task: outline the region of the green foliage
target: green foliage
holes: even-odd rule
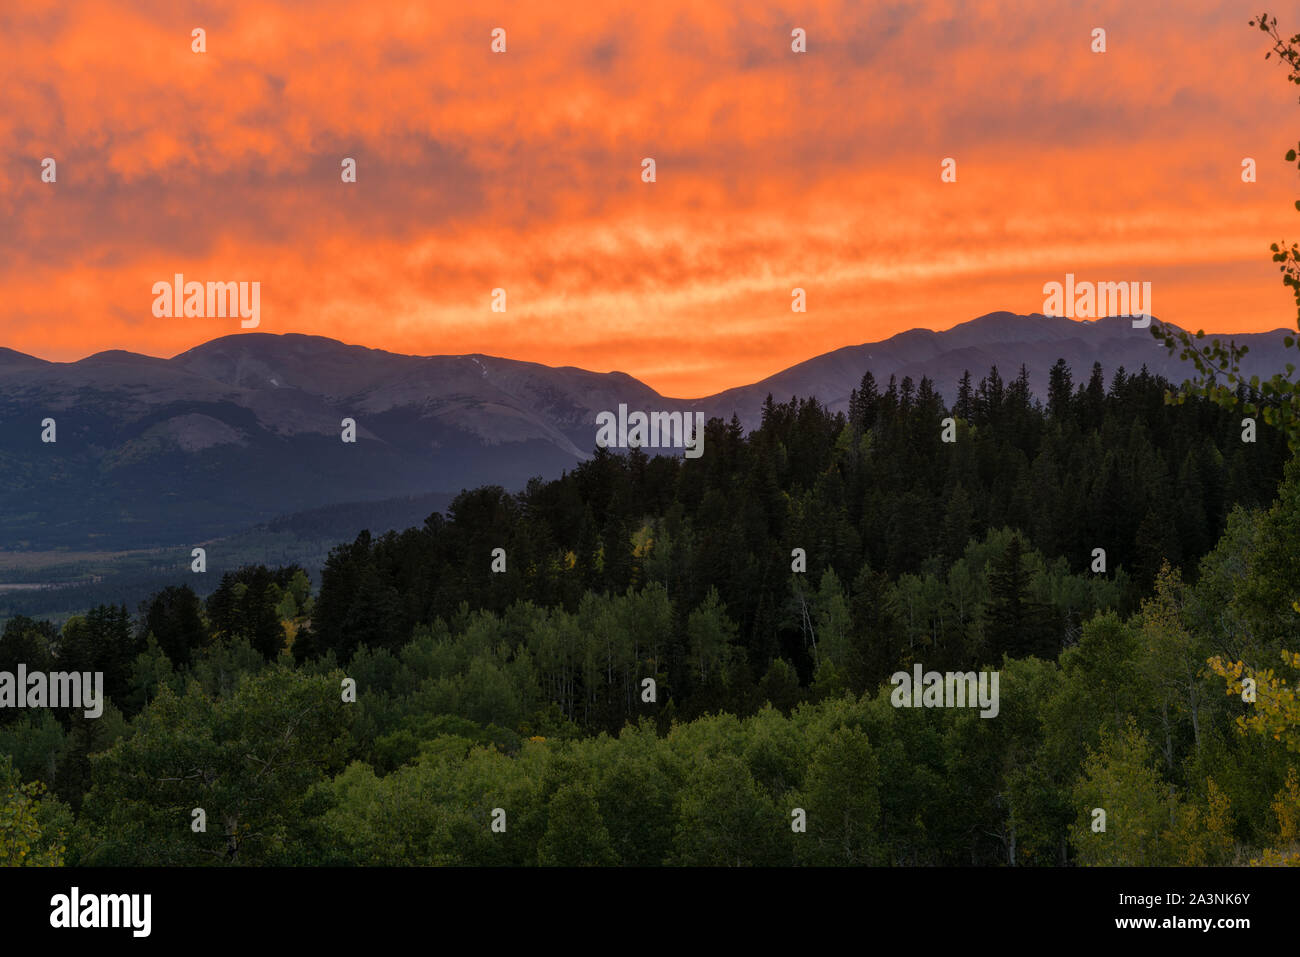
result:
[[[277,667],[261,674],[244,676],[228,697],[212,697],[193,681],[180,696],[166,686],[132,724],[132,733],[92,759],[93,783],[83,808],[84,829],[72,855],[81,864],[124,864],[273,863],[293,860],[293,836],[304,816],[298,806],[307,788],[342,767],[351,712],[341,699],[339,672],[319,678]],[[191,831],[192,810],[204,810],[208,826],[202,834]]]
[[[64,862],[64,840],[66,828],[71,822],[71,817],[64,808],[44,797],[45,787],[39,782],[23,783],[20,775],[6,756],[0,755],[0,866],[62,866]]]
[[[813,754],[801,795],[795,800],[801,803],[808,815],[807,838],[796,839],[796,854],[800,860],[813,865],[862,865],[875,863],[880,810],[878,761],[864,732],[841,726],[830,732]]]
[[[575,784],[563,784],[552,796],[547,807],[547,826],[538,847],[538,862],[544,866],[596,866],[615,864],[617,860],[612,848],[610,835],[604,823],[594,794],[588,786]]]
[[[1082,775],[1073,792],[1073,802],[1080,809],[1075,828],[1080,863],[1086,865],[1125,865],[1154,866],[1174,863],[1170,850],[1162,836],[1170,821],[1173,795],[1154,767],[1150,744],[1131,721],[1120,733],[1102,731],[1100,748],[1090,752],[1083,766]],[[1093,823],[1096,808],[1105,812],[1105,831],[1094,830]]]

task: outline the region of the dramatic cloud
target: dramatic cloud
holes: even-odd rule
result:
[[[117,4],[73,1],[0,9],[0,79],[8,102],[0,115],[0,345],[63,360],[114,347],[166,356],[239,329],[238,320],[153,317],[151,284],[180,272],[193,279],[262,282],[261,332],[307,332],[413,354],[477,352],[635,374],[670,395],[702,394],[758,378],[820,352],[920,326],[942,329],[990,310],[1041,311],[1043,283],[1073,272],[1088,279],[1152,281],[1155,314],[1188,327],[1230,332],[1289,326],[1291,301],[1268,257],[1268,244],[1294,233],[1295,171],[1280,158],[1295,142],[1296,96],[1242,9],[1198,1],[1169,12],[1127,3],[700,4],[378,3]],[[791,28],[807,30],[808,53],[790,52]],[[342,157],[357,159],[358,182],[340,182]],[[940,183],[942,158],[957,159],[957,183]],[[58,161],[58,183],[39,181],[45,156]],[[807,290],[807,314],[790,312],[793,287]],[[1241,160],[1257,160],[1259,183],[1241,182]],[[657,183],[641,182],[641,158],[656,158]],[[1093,28],[1107,29],[1107,53],[1090,52]],[[490,32],[507,30],[508,52],[491,53]],[[193,28],[206,29],[207,53],[191,53]],[[507,290],[507,313],[489,310],[495,287]]]

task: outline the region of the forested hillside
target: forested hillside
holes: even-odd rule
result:
[[[315,590],[299,568],[244,567],[202,603],[183,579],[135,612],[105,605],[62,626],[14,618],[0,640],[0,668],[103,670],[111,703],[100,720],[69,712],[0,709],[0,797],[14,824],[0,831],[0,859],[87,864],[1184,864],[1300,861],[1300,724],[1294,690],[1300,667],[1300,464],[1273,428],[1247,434],[1240,414],[1193,394],[1169,404],[1164,379],[1094,367],[1080,383],[1059,362],[1042,404],[1031,397],[1027,376],[966,378],[950,405],[927,382],[863,380],[844,416],[809,399],[767,400],[760,429],[712,420],[699,460],[598,452],[572,472],[513,496],[494,486],[467,491],[420,527],[338,545]],[[937,671],[998,671],[1001,702],[996,717],[965,707],[898,708],[889,679],[916,664]],[[1243,701],[1243,678],[1255,683],[1257,698]]]

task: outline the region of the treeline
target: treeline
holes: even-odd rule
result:
[[[1300,859],[1300,708],[1277,666],[1299,669],[1300,474],[1269,429],[1243,443],[1239,418],[1198,400],[1166,405],[1162,379],[1118,373],[1106,391],[1099,367],[1079,390],[1058,362],[1046,405],[1031,401],[1025,374],[1005,386],[994,370],[947,409],[928,383],[862,381],[843,416],[810,401],[768,402],[756,433],[714,420],[699,461],[600,452],[570,474],[511,495],[493,487],[466,492],[421,528],[348,542],[332,551],[315,596],[302,569],[250,566],[227,575],[205,602],[183,585],[162,590],[136,612],[104,605],[63,625],[15,618],[0,635],[0,666],[104,671],[110,704],[96,721],[74,712],[0,711],[0,799],[17,821],[0,856],[75,863],[1195,864]],[[1001,704],[996,719],[967,708],[895,708],[888,678],[917,661],[927,670],[999,669]],[[942,419],[953,416],[957,443],[941,442]],[[1242,701],[1243,677],[1257,682],[1258,701]],[[1107,812],[1108,829],[1094,831],[1094,808]]]
[[[1077,391],[1063,362],[1053,368],[1047,405],[1032,400],[1025,373],[1005,386],[995,368],[973,389],[968,376],[949,410],[928,382],[892,381],[880,392],[869,372],[851,398],[849,415],[831,414],[814,401],[766,402],[761,428],[745,438],[738,423],[709,422],[705,456],[698,461],[602,451],[557,481],[532,483],[517,496],[492,487],[465,493],[419,528],[372,538],[368,533],[335,550],[326,563],[310,634],[294,646],[299,660],[330,650],[345,663],[358,646],[397,649],[418,625],[451,620],[463,607],[502,612],[520,600],[575,613],[587,593],[620,595],[652,583],[662,585],[674,604],[673,631],[684,635],[688,616],[714,591],[737,630],[736,642],[755,681],[779,658],[794,663],[804,683],[813,679],[815,625],[808,607],[815,592],[828,602],[827,570],[846,595],[857,641],[874,643],[850,685],[862,691],[893,669],[898,654],[877,644],[893,640],[914,648],[924,635],[953,664],[996,660],[1004,650],[1053,656],[1077,637],[1081,621],[1099,606],[1131,612],[1165,560],[1191,570],[1219,537],[1232,505],[1259,506],[1271,500],[1286,456],[1284,439],[1262,425],[1256,443],[1243,442],[1240,420],[1205,400],[1165,404],[1166,380],[1117,371],[1107,392],[1099,366]],[[1004,613],[989,630],[971,622],[986,596],[988,562],[996,557]],[[971,541],[1003,527],[1020,532],[973,558],[967,554]],[[687,682],[685,655],[678,646],[663,664],[678,689]],[[956,443],[942,442],[942,419],[955,415]],[[806,574],[792,575],[796,548],[806,557]],[[497,549],[504,549],[504,573],[489,572]],[[1096,548],[1105,551],[1104,573],[1097,573]]]

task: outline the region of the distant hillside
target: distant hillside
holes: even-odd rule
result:
[[[845,347],[798,364],[751,385],[731,389],[693,404],[710,416],[737,413],[748,430],[758,426],[762,401],[769,392],[782,401],[794,395],[813,395],[836,411],[846,410],[849,396],[869,368],[883,388],[890,375],[910,376],[917,382],[926,375],[949,403],[953,401],[961,375],[968,369],[976,381],[995,364],[1005,380],[1014,378],[1023,363],[1028,369],[1032,391],[1041,398],[1046,396],[1047,372],[1060,357],[1073,369],[1075,379],[1086,378],[1094,362],[1102,363],[1108,382],[1118,367],[1134,374],[1145,364],[1150,372],[1180,383],[1188,377],[1191,365],[1170,354],[1146,329],[1133,329],[1131,319],[1114,317],[1091,321],[996,312],[975,319],[941,332],[915,328],[880,342]],[[1225,336],[1251,348],[1242,369],[1246,375],[1257,374],[1264,378],[1282,370],[1295,353],[1283,345],[1285,329],[1265,333]]]
[[[192,573],[190,547],[159,548],[125,552],[43,552],[35,562],[29,552],[0,552],[0,630],[8,618],[19,615],[63,621],[67,616],[102,603],[125,603],[133,612],[138,603],[167,586],[183,582],[204,597],[216,588],[224,574],[247,564],[298,565],[306,570],[314,586],[320,583],[319,571],[332,547],[352,539],[364,528],[377,537],[389,531],[421,526],[432,513],[445,511],[452,497],[441,492],[380,501],[343,503],[282,516],[224,538],[203,541],[207,559],[207,574]]]
[[[52,363],[0,348],[0,540],[7,549],[177,547],[233,534],[261,522],[326,506],[440,493],[446,500],[462,489],[490,483],[517,490],[533,476],[554,477],[589,455],[595,444],[595,415],[625,402],[631,409],[691,409],[757,426],[764,397],[814,396],[839,411],[867,369],[884,385],[890,376],[930,377],[949,403],[964,369],[978,378],[994,364],[1010,379],[1023,363],[1040,395],[1051,364],[1064,357],[1079,380],[1099,360],[1109,378],[1120,365],[1133,373],[1142,366],[1180,382],[1188,369],[1126,318],[1087,322],[995,312],[939,333],[921,329],[818,356],[756,383],[695,400],[667,399],[631,376],[508,360],[483,355],[418,357],[393,354],[313,336],[251,333],[222,337],[168,360],[109,351],[72,363]],[[1235,337],[1251,346],[1246,372],[1266,375],[1282,369],[1286,359],[1281,332]],[[57,422],[57,443],[42,444],[40,423],[49,416]],[[356,420],[356,444],[340,441],[342,419]]]

